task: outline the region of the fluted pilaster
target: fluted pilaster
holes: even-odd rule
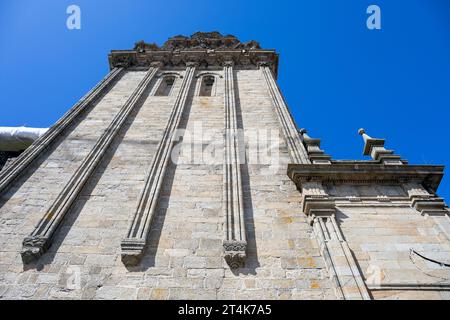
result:
[[[186,106],[187,97],[192,83],[196,67],[196,63],[188,63],[181,87],[177,96],[162,137],[149,169],[144,188],[141,193],[138,204],[126,236],[121,243],[121,258],[123,263],[128,266],[132,266],[138,264],[141,260],[147,245],[147,239],[157,206],[158,199],[166,172],[169,164],[171,154],[175,141],[175,132],[179,125],[182,114]]]
[[[244,211],[242,183],[241,164],[239,157],[240,144],[238,130],[235,89],[233,69],[233,64],[229,62],[224,66],[225,82],[225,122],[224,127],[225,131],[223,177],[223,208],[225,220],[225,238],[223,242],[225,258],[231,268],[236,268],[241,267],[245,264],[246,248],[247,244]]]
[[[23,240],[22,258],[25,264],[38,258],[50,247],[52,239],[59,226],[63,221],[69,209],[98,164],[101,160],[115,137],[124,124],[128,116],[137,105],[140,99],[156,73],[157,69],[151,67],[135,90],[121,108],[107,128],[103,133],[87,156],[83,160],[81,164],[67,182],[64,187],[50,207],[48,209],[32,233]]]

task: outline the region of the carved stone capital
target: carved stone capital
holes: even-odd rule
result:
[[[227,60],[223,62],[223,66],[226,67],[233,67],[235,64],[236,63],[232,60]]]
[[[128,238],[122,240],[121,245],[121,259],[125,266],[135,266],[139,264],[141,260],[146,246],[146,241],[139,239],[126,239]]]
[[[39,259],[48,248],[50,244],[49,239],[45,237],[39,236],[26,236],[23,241],[23,245],[21,253],[22,260],[25,265],[35,260]]]
[[[323,216],[330,216],[334,215],[336,210],[335,203],[333,199],[327,196],[311,196],[305,195],[307,196],[303,196],[302,203],[302,209],[304,213],[308,216],[318,217]]]
[[[271,66],[271,62],[264,60],[262,61],[258,61],[257,64],[258,67],[269,67]]]
[[[235,269],[243,267],[245,265],[246,249],[247,243],[244,241],[229,241],[227,240],[223,242],[224,252],[224,256],[226,261],[231,269]]]

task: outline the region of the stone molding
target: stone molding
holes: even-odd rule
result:
[[[181,79],[183,76],[180,72],[172,71],[162,71],[157,74],[156,77],[159,78],[167,76],[173,76]]]
[[[232,269],[235,269],[244,266],[247,246],[243,199],[242,175],[239,154],[240,146],[238,134],[238,128],[234,76],[233,66],[229,65],[224,68],[225,82],[225,95],[224,100],[225,104],[224,108],[225,114],[224,154],[223,173],[223,201],[222,206],[225,219],[225,237],[223,242],[225,259]]]
[[[220,78],[222,78],[224,77],[220,74],[216,72],[210,71],[202,71],[204,72],[200,72],[194,77],[198,79],[198,78],[202,78],[204,76],[212,76]]]
[[[138,104],[144,92],[148,87],[157,72],[156,68],[150,68],[149,70],[109,125],[98,140],[93,148],[86,157],[66,184],[55,200],[46,212],[32,233],[23,240],[23,246],[21,254],[24,263],[28,263],[38,258],[50,247],[52,239],[65,217],[69,209],[103,157],[113,140],[124,124],[129,115]]]
[[[404,184],[404,188],[408,195],[411,202],[411,207],[412,207],[423,215],[426,216],[443,216],[448,215],[448,211],[446,208],[445,200],[433,194],[430,194],[423,186],[423,185],[416,181]]]
[[[3,168],[0,173],[0,194],[6,190],[16,178],[18,178],[35,159],[59,137],[61,136],[65,129],[83,114],[87,112],[96,100],[106,91],[111,87],[112,83],[116,81],[122,73],[123,69],[119,67],[113,69],[93,88],[83,97],[61,118],[42,136],[38,139],[30,146],[18,157],[14,161],[13,165]]]
[[[415,197],[411,197],[411,206],[423,215],[430,216],[445,216],[449,214],[446,208],[446,204],[443,198],[437,196],[421,197],[413,196]]]
[[[366,163],[362,162],[348,163],[350,162],[342,163],[335,161],[330,165],[312,164],[288,164],[288,176],[301,188],[302,182],[315,181],[354,184],[364,184],[368,183],[387,184],[403,184],[413,182],[420,184],[432,192],[436,191],[443,176],[443,166],[433,165],[387,165],[376,163]]]
[[[134,266],[140,263],[146,247],[152,221],[156,211],[158,199],[166,172],[169,164],[171,154],[175,141],[175,132],[179,125],[183,111],[185,110],[188,93],[192,84],[196,67],[187,67],[184,77],[169,118],[164,131],[163,136],[159,143],[158,148],[151,163],[145,183],[144,187],[139,198],[139,202],[128,230],[127,234],[121,243],[121,260],[127,266]]]
[[[260,68],[262,75],[266,82],[271,99],[283,133],[291,158],[294,163],[302,163],[306,164],[310,163],[307,153],[301,141],[298,130],[286,104],[280,90],[270,69],[267,65],[261,65]]]
[[[302,211],[308,215],[315,210],[333,210],[335,201],[342,201],[343,197],[334,197],[324,194],[318,195],[309,193],[308,188],[313,182],[320,185],[324,183],[335,183],[352,185],[365,184],[390,185],[400,185],[408,195],[404,197],[364,197],[368,201],[387,202],[395,200],[407,203],[423,215],[443,216],[448,214],[444,200],[434,194],[438,187],[443,176],[443,166],[429,165],[412,165],[402,164],[398,165],[390,164],[356,162],[352,163],[348,161],[343,162],[333,161],[330,165],[316,164],[288,164],[288,175],[302,193]],[[346,199],[351,202],[361,201],[363,199],[357,199]]]

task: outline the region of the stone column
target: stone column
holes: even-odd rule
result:
[[[224,107],[225,113],[224,129],[225,129],[223,176],[223,209],[225,220],[225,237],[223,243],[225,259],[232,269],[243,267],[245,263],[246,249],[247,244],[246,237],[242,184],[241,169],[241,159],[239,159],[240,142],[238,132],[236,104],[233,64],[232,62],[226,62],[224,67],[225,89]]]
[[[262,62],[260,65],[260,69],[264,78],[266,81],[268,89],[270,95],[284,135],[291,158],[294,163],[310,163],[308,156],[301,142],[298,131],[283,97],[279,88],[267,63]]]
[[[144,188],[141,193],[138,205],[126,236],[121,243],[121,258],[123,263],[128,266],[137,265],[141,260],[144,253],[151,224],[156,210],[158,199],[165,175],[170,159],[176,136],[175,134],[180,122],[181,117],[186,105],[187,98],[195,72],[196,64],[188,62],[186,71],[178,94],[168,121],[164,130],[163,136],[159,144],[149,169]]]
[[[32,162],[45,149],[58,137],[62,134],[66,127],[82,114],[86,112],[89,107],[106,91],[110,88],[111,84],[122,74],[123,68],[113,68],[107,76],[100,81],[97,85],[82,98],[59,120],[41,137],[38,139],[29,147],[16,159],[15,158],[14,166],[5,167],[0,173],[0,194],[7,189],[11,182],[15,180]]]
[[[52,239],[58,228],[72,204],[93,172],[131,112],[138,104],[144,92],[157,72],[157,68],[151,67],[132,94],[121,108],[107,128],[103,133],[92,149],[58,195],[56,199],[44,215],[32,233],[23,240],[23,249],[21,253],[24,264],[38,258],[50,247]]]

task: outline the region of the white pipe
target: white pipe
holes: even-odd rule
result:
[[[30,145],[37,139],[43,135],[49,128],[38,128],[16,127],[0,127],[0,151],[21,151],[25,149]]]

